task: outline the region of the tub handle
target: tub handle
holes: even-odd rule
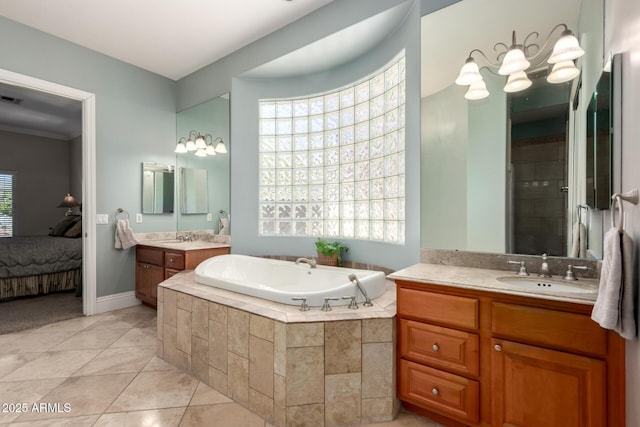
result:
[[[333,301],[341,299],[337,297],[324,297],[324,301],[323,305],[321,309],[323,311],[331,311],[332,309],[332,307],[330,305],[330,301]]]
[[[343,296],[342,299],[349,299],[350,301],[348,307],[350,309],[357,309],[359,308],[356,301],[356,296]]]
[[[299,309],[301,311],[309,311],[310,309],[307,303],[307,297],[293,297],[292,300],[297,301],[301,301],[301,305]]]

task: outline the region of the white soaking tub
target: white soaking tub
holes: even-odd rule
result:
[[[300,305],[300,301],[295,301],[291,298],[307,297],[308,306],[322,306],[325,297],[340,298],[336,301],[331,301],[331,306],[347,305],[350,301],[341,297],[357,295],[356,302],[364,302],[364,298],[355,285],[347,276],[355,273],[372,301],[386,292],[385,273],[377,271],[321,266],[312,269],[306,262],[297,265],[293,262],[232,254],[213,257],[202,262],[195,270],[195,279],[198,283],[290,305]]]

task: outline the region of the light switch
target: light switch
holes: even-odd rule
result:
[[[143,221],[143,215],[140,213],[136,213],[136,223],[142,223]]]
[[[213,220],[212,214],[210,213],[208,213],[207,216],[207,220],[208,222],[212,222]]]
[[[108,214],[97,214],[96,224],[108,224],[109,218]]]

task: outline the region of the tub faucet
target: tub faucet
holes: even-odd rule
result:
[[[551,277],[551,275],[549,271],[549,267],[547,261],[547,255],[545,252],[542,256],[542,262],[539,275],[541,277]]]
[[[348,279],[352,282],[354,282],[359,290],[363,295],[365,297],[365,301],[362,306],[369,307],[373,306],[373,305],[366,291],[358,279],[356,275],[352,273],[353,274],[349,274]]]
[[[302,258],[298,258],[295,262],[296,265],[299,265],[301,263],[305,263],[309,264],[310,268],[317,268],[317,266],[315,258],[307,259],[309,258],[304,258],[300,257]]]

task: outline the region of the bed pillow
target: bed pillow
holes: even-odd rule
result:
[[[71,238],[77,238],[81,237],[82,233],[82,221],[80,216],[77,221],[75,221],[71,227],[64,233],[64,237]]]
[[[68,229],[73,226],[78,219],[82,217],[78,216],[66,216],[51,229],[49,236],[59,237],[63,236]]]

